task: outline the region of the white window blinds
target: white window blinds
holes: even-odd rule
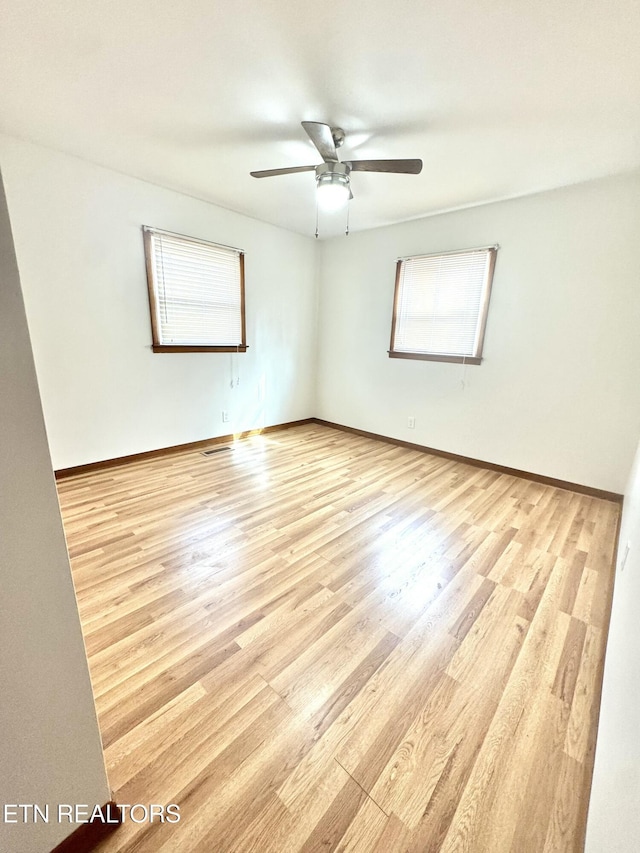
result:
[[[243,315],[243,260],[241,251],[230,248],[149,228],[144,228],[148,271],[153,286],[152,317],[154,332],[154,344],[161,346],[210,347],[241,347],[245,346]]]
[[[491,248],[416,257],[399,261],[391,352],[477,358],[481,353],[489,291],[496,249]]]

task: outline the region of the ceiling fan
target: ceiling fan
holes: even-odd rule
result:
[[[253,177],[262,178],[315,170],[318,200],[319,205],[325,210],[332,211],[337,210],[353,197],[350,184],[350,172],[355,171],[419,174],[422,168],[422,159],[349,160],[340,162],[336,150],[344,144],[345,134],[342,128],[330,126],[324,123],[303,120],[302,125],[321,156],[324,162],[318,165],[311,165],[256,171],[250,173]]]

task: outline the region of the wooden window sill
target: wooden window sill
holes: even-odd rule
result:
[[[440,362],[457,363],[461,363],[473,365],[479,365],[483,362],[481,357],[450,355],[432,354],[420,352],[388,351],[389,358],[396,358],[416,360],[424,360]]]
[[[248,349],[248,345],[232,346],[201,346],[179,345],[159,345],[155,344],[151,346],[154,353],[170,353],[193,352],[227,352],[229,353],[244,352]]]

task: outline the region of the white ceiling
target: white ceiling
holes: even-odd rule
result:
[[[421,176],[354,174],[351,229],[362,229],[445,210],[523,194],[639,167],[640,163],[640,3],[636,0],[557,0],[540,4],[527,0],[351,0],[328,7],[305,0],[156,0],[144,3],[139,0],[3,0],[0,29],[0,130],[307,234],[315,231],[314,173],[255,180],[248,171],[320,162],[299,121],[306,119],[341,125],[348,135],[341,158],[421,157],[425,164]],[[343,225],[343,216],[323,223],[323,234],[336,233]]]

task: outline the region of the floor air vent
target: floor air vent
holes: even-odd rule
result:
[[[202,455],[207,456],[211,456],[218,453],[224,451],[228,451],[232,449],[228,446],[220,446],[222,447],[217,447],[202,451]]]

